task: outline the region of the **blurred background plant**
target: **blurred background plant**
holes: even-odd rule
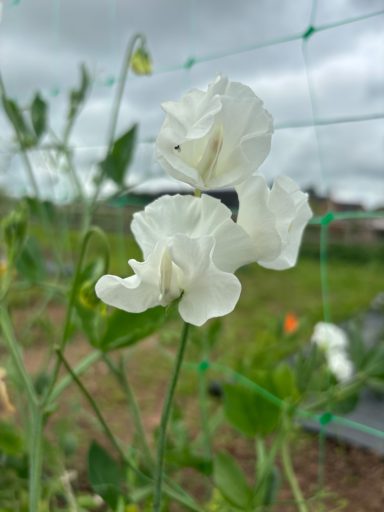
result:
[[[77,84],[68,91],[65,109],[61,106],[62,130],[56,130],[56,90],[37,92],[30,101],[13,99],[8,90],[6,72],[0,81],[2,109],[10,138],[6,146],[5,174],[9,172],[11,160],[24,164],[26,186],[18,198],[4,190],[0,205],[2,215],[0,261],[1,296],[0,443],[0,511],[94,510],[151,511],[154,447],[158,434],[159,410],[180,327],[174,310],[157,308],[138,315],[109,310],[94,295],[94,282],[108,270],[125,276],[128,256],[140,258],[139,251],[127,227],[134,211],[150,200],[149,192],[133,194],[133,187],[146,177],[129,179],[139,141],[137,123],[123,123],[119,115],[128,73],[147,74],[153,70],[145,37],[139,33],[129,40],[119,77],[104,77],[114,91],[109,117],[96,120],[106,128],[106,144],[95,149],[87,181],[77,155],[73,134],[100,75],[81,65]],[[253,265],[239,271],[244,291],[236,311],[222,321],[212,321],[203,329],[193,329],[167,439],[165,500],[162,510],[321,510],[352,509],[336,486],[331,493],[327,476],[325,435],[333,424],[364,432],[383,443],[383,430],[344,416],[354,411],[368,394],[380,402],[384,393],[383,288],[383,243],[371,223],[383,218],[382,210],[363,211],[353,205],[344,212],[336,201],[315,195],[311,202],[316,215],[306,234],[298,265],[287,273],[274,273]],[[346,334],[345,355],[350,364],[348,378],[340,378],[325,351],[311,339],[318,321],[336,322]],[[310,450],[304,428],[317,430],[318,453],[311,453],[305,463],[312,462],[311,485],[294,467],[295,458]],[[307,47],[307,40],[333,21],[316,24],[316,2],[312,3],[309,27],[292,38]],[[309,125],[321,124],[313,88],[308,81],[313,115]],[[345,24],[383,14],[379,10],[345,17]],[[190,57],[181,68],[184,74],[191,71],[199,59]],[[55,192],[54,182],[66,183],[65,201]],[[376,111],[367,115],[355,114],[364,123],[383,114]],[[52,188],[41,186],[41,175],[47,172]]]

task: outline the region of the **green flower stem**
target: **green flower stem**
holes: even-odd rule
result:
[[[198,376],[199,397],[200,417],[202,429],[204,448],[207,459],[212,459],[212,448],[211,435],[209,423],[208,418],[209,418],[207,396],[207,380],[206,373],[205,369],[200,369]]]
[[[347,398],[352,394],[360,390],[361,386],[364,384],[368,377],[362,373],[357,373],[354,378],[349,384],[340,384],[334,387],[332,391],[332,396],[330,397],[328,391],[325,397],[305,407],[305,412],[312,416],[312,411],[316,411],[325,407],[329,404],[330,399],[337,401],[343,400]]]
[[[140,33],[136,33],[131,39],[128,44],[119,77],[118,82],[118,86],[116,91],[116,95],[114,99],[110,121],[108,136],[108,150],[110,149],[113,143],[115,136],[121,102],[125,87],[127,77],[133,54],[136,43],[141,40],[142,44],[146,43],[145,42],[145,36]]]
[[[29,512],[38,512],[41,492],[42,451],[42,429],[43,419],[41,410],[31,379],[26,371],[18,343],[13,332],[12,323],[8,313],[5,307],[0,307],[0,323],[2,330],[4,339],[19,377],[27,394],[28,406],[30,420],[29,443],[29,497]]]
[[[123,461],[127,462],[127,458],[119,443],[110,429],[107,423],[102,415],[98,406],[95,401],[91,395],[80,380],[67,361],[62,353],[61,348],[57,347],[56,351],[58,358],[61,362],[73,380],[77,385],[84,396],[92,408],[96,416],[106,435],[112,444]]]
[[[109,357],[105,354],[103,358],[105,362],[115,376],[121,387],[126,397],[129,409],[133,419],[136,436],[141,447],[146,467],[152,468],[154,464],[152,455],[148,443],[136,397],[127,377],[125,369],[125,361],[123,357],[121,357],[119,367],[115,366]]]
[[[175,391],[185,351],[188,335],[189,327],[189,323],[184,323],[177,355],[174,368],[165,399],[161,419],[157,455],[157,464],[155,476],[154,501],[153,512],[160,512],[161,506],[164,465],[164,461],[166,442],[166,436],[168,421],[170,416],[174,393]]]
[[[59,348],[56,348],[57,354],[68,373],[71,380],[73,380],[94,411],[95,415],[111,443],[124,463],[141,478],[145,480],[149,483],[153,483],[153,478],[145,474],[134,466],[124,452],[120,445],[120,444],[110,429],[101,412],[97,404],[66,359]],[[169,496],[193,510],[197,512],[203,512],[189,495],[181,488],[173,482],[166,482],[164,486],[164,492]]]
[[[42,451],[43,445],[43,416],[40,408],[30,407],[30,421],[29,444],[29,512],[38,512],[40,509],[41,484],[42,470],[42,461],[43,455]]]
[[[281,452],[283,467],[286,477],[291,488],[292,493],[294,497],[297,508],[299,512],[308,512],[308,509],[293,468],[291,457],[289,449],[288,442],[287,441],[282,444]]]
[[[133,35],[128,44],[120,72],[117,84],[116,94],[113,102],[107,138],[107,150],[106,154],[108,155],[113,145],[116,133],[119,114],[127,77],[135,47],[140,40],[144,46],[145,42],[145,35],[138,33]],[[105,177],[105,172],[102,170],[99,181],[89,205],[89,216],[93,212],[100,193],[101,187]]]
[[[256,480],[254,490],[255,499],[257,504],[261,505],[264,501],[266,490],[266,485],[268,477],[273,469],[276,457],[284,442],[286,437],[286,430],[283,426],[278,432],[273,441],[272,445],[266,449],[265,440],[257,436],[255,445],[256,449],[257,464],[256,467]]]
[[[82,359],[72,370],[75,375],[78,376],[82,375],[84,372],[96,362],[102,358],[103,353],[99,351],[93,351]],[[56,385],[53,390],[50,397],[51,401],[55,401],[68,386],[73,382],[73,378],[69,375],[65,375]]]
[[[91,238],[95,235],[98,235],[105,244],[105,268],[108,267],[109,254],[108,243],[104,234],[97,226],[92,226],[84,235],[77,264],[75,270],[74,278],[70,292],[69,302],[67,308],[62,337],[59,347],[61,352],[63,350],[69,337],[72,314],[78,289],[79,279],[87,248]],[[43,406],[47,405],[50,400],[50,397],[58,378],[62,360],[60,357],[57,357],[50,384],[44,397],[43,402]]]
[[[11,320],[7,310],[4,306],[0,306],[0,324],[3,332],[3,336],[17,371],[19,377],[27,394],[28,402],[35,407],[37,407],[38,403],[37,397],[31,380],[25,368],[19,346],[14,334]]]

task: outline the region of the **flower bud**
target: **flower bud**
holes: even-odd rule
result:
[[[141,45],[133,54],[131,60],[131,68],[133,72],[137,75],[150,75],[152,72],[152,63],[150,55],[145,46]]]
[[[90,280],[86,280],[83,284],[80,289],[79,295],[79,299],[82,305],[88,309],[92,309],[99,305],[100,301],[97,296],[95,292],[95,285],[96,281]]]

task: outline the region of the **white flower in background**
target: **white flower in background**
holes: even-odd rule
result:
[[[187,322],[199,326],[211,318],[225,315],[233,310],[240,296],[241,284],[232,272],[239,267],[252,259],[252,247],[247,236],[239,226],[231,220],[231,212],[220,201],[204,195],[200,198],[189,196],[164,196],[146,207],[144,211],[136,214],[132,223],[132,230],[144,254],[144,261],[129,260],[129,264],[136,274],[125,279],[110,275],[103,276],[96,285],[96,293],[99,298],[109,305],[131,312],[140,312],[159,305],[166,306],[176,299],[180,299],[178,306],[181,317]]]
[[[354,367],[347,353],[349,344],[349,341],[346,332],[338,326],[331,323],[324,322],[320,322],[316,324],[311,340],[314,343],[323,351],[329,368],[338,381],[343,382],[347,382],[353,377],[354,371]]]
[[[256,261],[262,266],[276,270],[281,270],[293,267],[296,263],[303,232],[306,225],[312,216],[312,212],[308,204],[308,194],[302,192],[294,181],[284,176],[277,178],[270,190],[263,176],[257,175],[250,178],[236,188],[239,198],[239,209],[237,223],[246,231],[253,241]]]
[[[263,103],[249,87],[237,82],[230,82],[227,78],[219,77],[209,85],[206,92],[195,88],[189,92],[178,102],[169,101],[161,104],[166,116],[156,141],[156,153],[158,161],[171,176],[202,190],[232,186],[242,182],[258,169],[270,151],[273,123],[271,115],[263,108]]]
[[[326,352],[333,351],[341,350],[342,351],[347,349],[349,343],[347,335],[345,331],[341,328],[334,324],[326,322],[318,322],[315,326],[313,334],[311,339],[313,343]]]
[[[339,382],[346,382],[350,381],[353,376],[354,372],[354,367],[352,363],[345,352],[340,350],[331,350],[327,355],[326,359],[330,370]]]

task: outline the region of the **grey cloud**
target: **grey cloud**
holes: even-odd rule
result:
[[[155,136],[162,122],[161,101],[179,98],[190,87],[205,88],[217,73],[227,74],[230,79],[248,83],[262,99],[278,124],[294,121],[312,122],[311,105],[300,40],[231,55],[232,50],[246,48],[280,36],[303,32],[309,24],[311,8],[310,1],[260,0],[189,2],[144,0],[139,3],[133,0],[100,1],[90,0],[60,2],[60,13],[54,10],[55,1],[40,0],[35,2],[21,2],[17,8],[6,4],[0,35],[1,70],[10,94],[26,102],[35,89],[41,89],[50,100],[52,125],[60,134],[66,107],[66,90],[78,82],[78,62],[86,61],[95,78],[95,86],[73,134],[72,143],[77,146],[76,157],[84,184],[90,189],[92,169],[105,150],[107,123],[114,87],[105,86],[108,77],[116,78],[127,41],[134,32],[141,29],[147,36],[157,73],[149,78],[129,78],[120,114],[118,132],[123,132],[134,122],[139,122],[141,141]],[[261,170],[270,178],[282,173],[290,174],[304,186],[316,185],[321,190],[341,191],[350,196],[359,189],[367,204],[383,201],[384,192],[380,185],[383,169],[383,120],[321,127],[318,131],[324,163],[320,165],[315,131],[311,127],[276,131],[271,153]],[[382,60],[383,42],[379,34],[383,27],[384,15],[356,23],[317,33],[308,40],[309,69],[314,86],[318,116],[326,118],[383,112],[384,70]],[[324,0],[318,2],[314,20],[315,26],[369,13],[382,8],[382,0]],[[137,183],[151,175],[153,179],[147,187],[154,188],[164,184],[178,188],[178,183],[167,181],[154,159],[151,144],[139,144],[133,166],[131,182]],[[1,184],[11,180],[14,191],[26,181],[16,158],[11,169],[0,159]],[[222,58],[200,62],[188,70],[164,71],[185,62],[187,58],[223,54]],[[9,139],[9,129],[0,115],[0,141]],[[47,187],[46,174],[39,165],[42,184]],[[56,85],[61,89],[57,98],[50,94]],[[66,185],[57,181],[56,188],[66,190]]]

